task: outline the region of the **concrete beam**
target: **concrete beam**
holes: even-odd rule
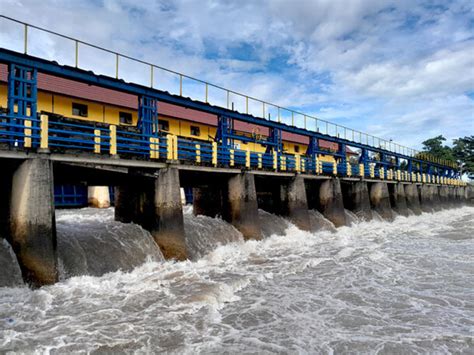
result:
[[[373,210],[377,212],[383,219],[391,221],[393,220],[393,215],[390,203],[390,199],[389,194],[387,183],[383,182],[378,182],[370,184],[370,199]]]
[[[55,217],[53,186],[53,171],[52,162],[48,159],[36,159],[26,159],[13,174],[10,207],[10,236],[12,246],[17,256],[22,272],[25,281],[35,287],[52,284],[58,280]]]
[[[367,221],[372,219],[372,212],[370,204],[370,200],[367,182],[363,181],[354,181],[352,182],[347,182],[341,183],[342,190],[344,202],[344,206],[355,214],[360,218]]]
[[[225,200],[223,215],[224,219],[236,227],[243,235],[245,239],[254,239],[258,240],[262,238],[258,212],[258,207],[255,183],[255,175],[243,172],[230,178],[228,182],[227,194],[224,196]]]

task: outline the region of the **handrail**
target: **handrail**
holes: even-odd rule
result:
[[[286,111],[291,114],[291,126],[298,127],[295,123],[295,116],[300,116],[303,120],[304,129],[317,132],[320,132],[319,122],[325,125],[327,135],[331,135],[328,128],[332,127],[335,131],[334,137],[340,137],[338,128],[343,129],[345,139],[347,139],[347,133],[352,131],[352,141],[387,150],[396,153],[400,153],[412,157],[416,157],[425,161],[443,164],[455,168],[455,163],[440,159],[428,154],[403,145],[398,144],[392,141],[381,138],[344,126],[295,110],[283,107],[279,105],[220,86],[155,64],[150,62],[139,59],[69,36],[35,25],[30,24],[5,15],[0,14],[0,18],[2,18],[24,26],[24,53],[28,55],[28,29],[31,28],[75,42],[75,55],[74,62],[76,68],[80,68],[79,63],[79,44],[114,55],[115,59],[115,77],[119,79],[119,68],[120,58],[127,59],[150,67],[150,87],[153,88],[155,75],[154,70],[157,69],[179,76],[179,95],[183,97],[183,78],[205,85],[205,98],[204,102],[209,103],[209,87],[221,90],[226,93],[227,109],[231,109],[230,100],[230,94],[235,95],[245,100],[245,113],[250,115],[249,108],[249,101],[251,101],[262,104],[262,119],[271,120],[270,108],[276,109],[278,113],[276,118],[280,123],[282,120],[281,112]],[[315,124],[312,130],[306,119],[312,119]],[[423,154],[423,158],[420,158],[420,154]],[[269,118],[265,117],[268,112]]]

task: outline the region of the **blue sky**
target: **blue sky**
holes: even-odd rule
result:
[[[321,118],[417,148],[423,140],[441,134],[449,139],[474,134],[474,13],[472,1],[384,1],[380,0],[248,1],[144,1],[122,0],[118,1],[0,0],[1,13],[112,49],[284,106],[298,109]],[[69,47],[45,37],[40,37],[31,45],[39,54],[61,56],[72,52]],[[15,32],[1,23],[1,46],[10,45]],[[147,76],[146,72],[127,68],[125,62],[123,68],[130,80]],[[169,80],[158,76],[154,85],[159,88],[169,85]],[[98,57],[86,64],[100,67],[106,60]],[[190,96],[196,94],[195,88],[189,91]]]

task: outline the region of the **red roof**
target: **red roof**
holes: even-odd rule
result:
[[[38,89],[49,92],[98,102],[136,110],[138,109],[138,96],[110,89],[105,88],[47,74],[43,73],[38,73]],[[173,118],[182,119],[209,125],[217,126],[217,116],[212,114],[171,104],[159,102],[159,114]],[[269,129],[266,127],[235,120],[234,123],[234,129],[248,133],[257,132],[267,137]],[[282,140],[303,144],[309,144],[309,137],[301,135],[283,131],[282,136]],[[338,148],[338,144],[322,140],[319,140],[320,147],[336,151]],[[7,65],[0,63],[0,81],[7,82],[8,72]]]

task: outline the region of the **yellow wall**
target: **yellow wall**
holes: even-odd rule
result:
[[[132,114],[133,125],[136,125],[138,120],[138,114],[136,110],[132,110],[111,105],[105,105],[100,103],[63,96],[40,91],[38,94],[38,111],[43,111],[50,112],[68,117],[90,121],[102,122],[119,125],[119,111],[127,112]],[[159,120],[165,120],[169,122],[169,133],[188,138],[207,141],[212,140],[216,133],[216,127],[188,121],[175,119],[165,116],[159,116]],[[283,141],[283,148],[286,154],[303,155],[306,153],[306,145],[285,141]],[[72,102],[88,105],[88,117],[76,116],[72,115]],[[265,152],[265,147],[259,144],[250,142],[245,144],[235,139],[235,143],[240,145],[241,150],[249,149],[252,151],[261,153]],[[0,106],[7,108],[7,84],[0,84]],[[190,131],[191,125],[200,127],[200,136],[191,136]],[[335,162],[334,156],[328,155],[320,155],[317,157],[321,160],[329,162]],[[295,153],[295,146],[299,146],[299,153]]]

